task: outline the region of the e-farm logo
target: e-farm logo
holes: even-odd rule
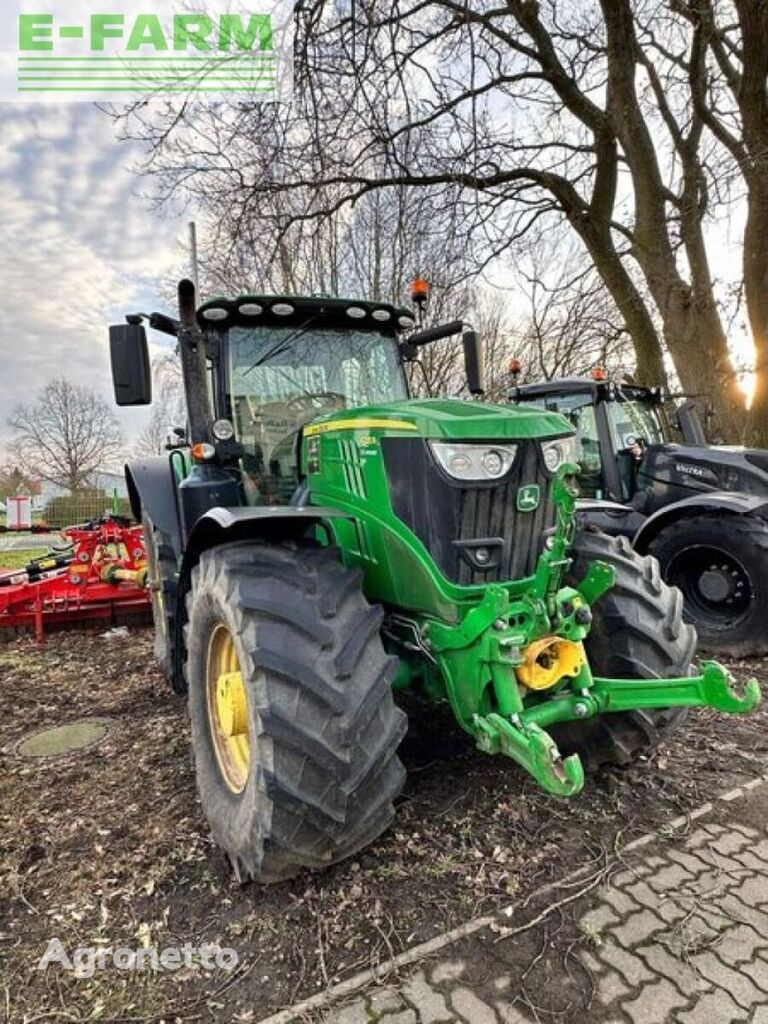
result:
[[[191,95],[239,98],[231,94],[244,94],[260,101],[285,98],[290,87],[292,41],[290,15],[285,12],[286,3],[260,2],[235,10],[227,0],[213,0],[202,9],[183,9],[171,0],[128,0],[117,8],[107,0],[102,4],[58,0],[58,10],[45,1],[16,0],[17,60],[15,98],[71,100],[120,99],[122,94],[131,99]]]

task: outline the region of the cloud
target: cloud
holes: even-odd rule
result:
[[[86,384],[111,401],[107,327],[128,312],[158,308],[164,281],[184,266],[185,223],[181,216],[158,215],[140,195],[141,181],[130,170],[139,152],[115,140],[109,119],[95,108],[80,103],[60,106],[7,106],[0,108],[0,127],[4,144],[0,152],[0,279],[3,283],[2,372],[0,376],[0,455],[10,436],[6,421],[14,405],[31,399],[50,377],[61,376]],[[120,413],[128,443],[148,417],[146,411],[132,410]]]

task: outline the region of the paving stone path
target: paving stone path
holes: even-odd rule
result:
[[[345,1003],[296,1019],[335,1024],[487,1024],[536,1024],[547,1021],[612,1024],[768,1024],[768,786],[765,782],[721,806],[728,812],[700,818],[678,836],[661,835],[625,859],[607,882],[568,906],[568,922],[574,936],[563,960],[563,942],[535,939],[534,929],[525,934],[533,954],[520,958],[521,934],[505,937],[503,926],[492,926],[443,951],[443,956],[414,965],[396,984],[372,986]],[[536,1006],[524,981],[533,969],[537,970],[533,992],[541,992],[542,984],[564,995],[558,1010]]]

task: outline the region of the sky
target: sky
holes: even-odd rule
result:
[[[108,324],[122,322],[126,312],[163,310],[171,282],[190,273],[187,240],[190,211],[156,210],[143,193],[148,184],[133,171],[142,151],[116,139],[110,119],[93,105],[78,103],[59,106],[0,104],[0,283],[5,301],[0,382],[0,464],[4,463],[11,435],[6,421],[15,404],[30,402],[49,379],[61,375],[87,385],[108,402],[120,420],[126,442],[126,452],[150,414],[146,408],[118,410],[113,401],[108,354]],[[715,270],[727,279],[733,276],[740,237],[740,216],[716,227],[721,245],[713,247]],[[743,328],[731,325],[732,342],[741,356],[749,358],[752,350]],[[151,331],[150,343],[153,354],[172,342]]]
[[[0,283],[5,301],[0,382],[0,465],[12,434],[6,422],[15,404],[30,402],[46,381],[60,374],[92,388],[114,408],[127,439],[133,439],[148,415],[146,409],[119,410],[114,406],[109,365],[108,324],[122,322],[125,312],[163,310],[162,291],[174,277],[189,274],[187,244],[189,216],[182,211],[156,211],[142,193],[145,183],[131,169],[141,152],[116,139],[110,118],[88,103],[57,105],[0,104]],[[162,343],[162,336],[153,333],[152,346]]]

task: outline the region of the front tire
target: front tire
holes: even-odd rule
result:
[[[661,530],[648,549],[659,560],[664,578],[683,592],[686,617],[696,628],[701,646],[709,651],[740,657],[768,653],[768,522],[760,517],[710,514],[704,514],[678,520]]]
[[[367,602],[360,587],[360,572],[344,568],[333,549],[276,546],[241,541],[205,551],[193,573],[186,630],[189,703],[198,786],[203,807],[217,842],[224,849],[238,877],[276,883],[306,868],[321,868],[350,856],[375,839],[394,820],[393,802],[404,782],[404,770],[396,752],[406,730],[406,717],[394,704],[391,685],[397,661],[384,652],[379,633],[383,612]]]
[[[608,563],[616,570],[616,584],[593,605],[593,624],[584,645],[593,674],[597,676],[620,678],[678,678],[689,674],[696,643],[695,629],[683,621],[683,600],[680,592],[664,583],[655,558],[638,555],[624,537],[614,538],[593,528],[585,528],[578,533],[570,553],[573,561],[567,582],[574,587],[583,579],[591,562],[598,560]],[[578,753],[587,772],[606,764],[630,765],[639,755],[655,747],[662,738],[680,724],[686,713],[685,708],[608,713],[584,722],[568,722],[551,730],[563,754]]]

